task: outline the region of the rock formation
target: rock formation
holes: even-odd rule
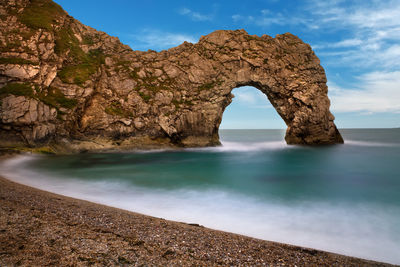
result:
[[[116,147],[130,147],[171,145],[184,146],[206,146],[219,144],[218,130],[224,110],[233,101],[231,91],[235,88],[248,85],[257,88],[265,94],[287,125],[286,140],[288,144],[324,144],[343,143],[342,139],[333,121],[334,117],[330,112],[325,73],[311,47],[289,32],[275,37],[250,35],[243,30],[229,31],[216,31],[206,36],[202,36],[197,44],[186,43],[165,51],[133,51],[116,38],[83,25],[68,15],[61,7],[49,0],[1,0],[0,5],[0,146],[41,146],[46,144],[73,149],[96,149]]]

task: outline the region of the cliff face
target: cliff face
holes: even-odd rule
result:
[[[1,0],[0,5],[0,146],[38,146],[49,143],[74,149],[88,149],[109,148],[119,146],[130,147],[170,145],[189,146],[202,146],[219,144],[218,129],[224,109],[230,104],[233,96],[231,92],[234,88],[248,85],[256,87],[265,94],[287,125],[286,140],[289,144],[322,144],[343,143],[342,139],[333,122],[334,118],[330,112],[325,73],[311,47],[292,34],[278,35],[274,38],[264,35],[260,37],[249,35],[243,30],[229,31],[217,31],[202,37],[197,44],[186,43],[166,51],[133,51],[116,38],[83,25],[71,17],[56,4],[49,0]]]

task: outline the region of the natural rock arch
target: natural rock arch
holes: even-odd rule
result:
[[[264,93],[288,127],[285,138],[288,144],[331,144],[344,142],[333,122],[334,118],[329,109],[330,104],[327,94],[326,78],[323,68],[319,65],[319,61],[309,45],[305,44],[295,36],[291,34],[278,35],[275,39],[265,35],[261,37],[248,35],[243,29],[236,31],[217,31],[207,36],[201,38],[197,45],[205,47],[207,52],[213,54],[208,61],[201,58],[192,58],[193,62],[196,68],[191,71],[200,79],[209,81],[202,87],[209,87],[203,102],[202,106],[208,107],[215,112],[203,112],[192,117],[197,118],[182,127],[171,125],[172,131],[168,132],[169,136],[179,135],[177,139],[185,144],[192,145],[201,142],[215,144],[219,142],[218,131],[222,118],[223,111],[231,103],[232,97],[231,91],[237,87],[246,86],[252,86]],[[193,76],[193,83],[199,83]],[[210,103],[207,103],[209,99],[216,99]],[[208,66],[213,64],[212,71]],[[204,142],[198,140],[205,138]],[[201,123],[203,120],[206,124]]]
[[[0,145],[14,146],[24,144],[36,146],[49,143],[74,149],[103,149],[115,147],[132,147],[170,145],[189,146],[219,145],[218,129],[225,109],[232,101],[231,91],[235,88],[247,85],[255,87],[264,93],[287,125],[286,140],[288,144],[305,144],[309,145],[343,143],[342,139],[333,121],[334,117],[330,112],[325,73],[311,47],[292,34],[288,33],[274,37],[249,35],[245,30],[227,31],[220,30],[203,37],[195,44],[185,42],[180,46],[159,52],[151,51],[133,51],[127,46],[120,43],[118,39],[79,23],[50,1],[44,1],[55,10],[51,15],[52,25],[31,25],[18,17],[39,2],[17,0],[14,6],[7,7],[8,19],[0,21],[0,34],[7,40],[20,39],[18,46],[1,48],[2,63],[0,61],[0,94],[2,101],[0,112]],[[32,49],[30,55],[24,52]]]

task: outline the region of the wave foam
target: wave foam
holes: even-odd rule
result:
[[[287,148],[289,147],[284,141],[264,142],[240,142],[222,141],[222,145],[220,146],[215,147],[199,148],[190,149],[188,150],[197,151],[201,151],[222,152],[254,152],[270,150],[275,150]]]
[[[400,147],[400,144],[396,143],[388,143],[374,142],[364,141],[350,140],[346,140],[344,141],[346,145],[359,146],[377,147]]]

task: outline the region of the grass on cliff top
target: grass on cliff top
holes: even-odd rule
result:
[[[28,5],[24,8],[22,12],[17,15],[19,21],[24,24],[34,32],[38,29],[44,29],[54,33],[55,37],[55,52],[59,55],[67,54],[70,59],[68,64],[59,74],[62,81],[66,83],[72,83],[82,85],[85,81],[89,79],[91,75],[95,73],[100,62],[104,61],[104,54],[96,52],[86,53],[80,48],[80,42],[75,36],[73,31],[70,27],[65,27],[58,30],[53,29],[53,24],[55,24],[58,18],[66,15],[65,11],[57,4],[50,0],[30,0]],[[84,36],[84,43],[94,43],[90,36]],[[17,64],[29,64],[26,62],[14,63]],[[3,59],[4,62],[11,61]]]
[[[34,29],[46,29],[50,31],[52,30],[52,24],[55,22],[56,18],[65,15],[64,10],[57,4],[50,0],[30,0],[29,4],[25,8],[22,13],[18,14],[18,19],[24,24],[28,27]]]
[[[104,54],[98,49],[86,53],[81,49],[79,41],[74,34],[72,28],[68,27],[64,27],[60,29],[53,29],[53,24],[55,24],[59,18],[66,15],[66,12],[57,4],[50,0],[30,0],[21,13],[17,14],[18,20],[34,32],[38,29],[44,29],[54,33],[55,39],[55,53],[60,56],[68,55],[67,63],[65,67],[58,73],[61,80],[66,83],[76,84],[82,86],[83,83],[90,78],[90,76],[96,72],[100,64],[104,63]],[[83,36],[83,43],[88,44],[93,44],[94,42],[91,36]],[[4,64],[11,62],[17,62],[17,60],[9,59],[3,59]],[[20,62],[14,64],[28,64],[28,62]]]

